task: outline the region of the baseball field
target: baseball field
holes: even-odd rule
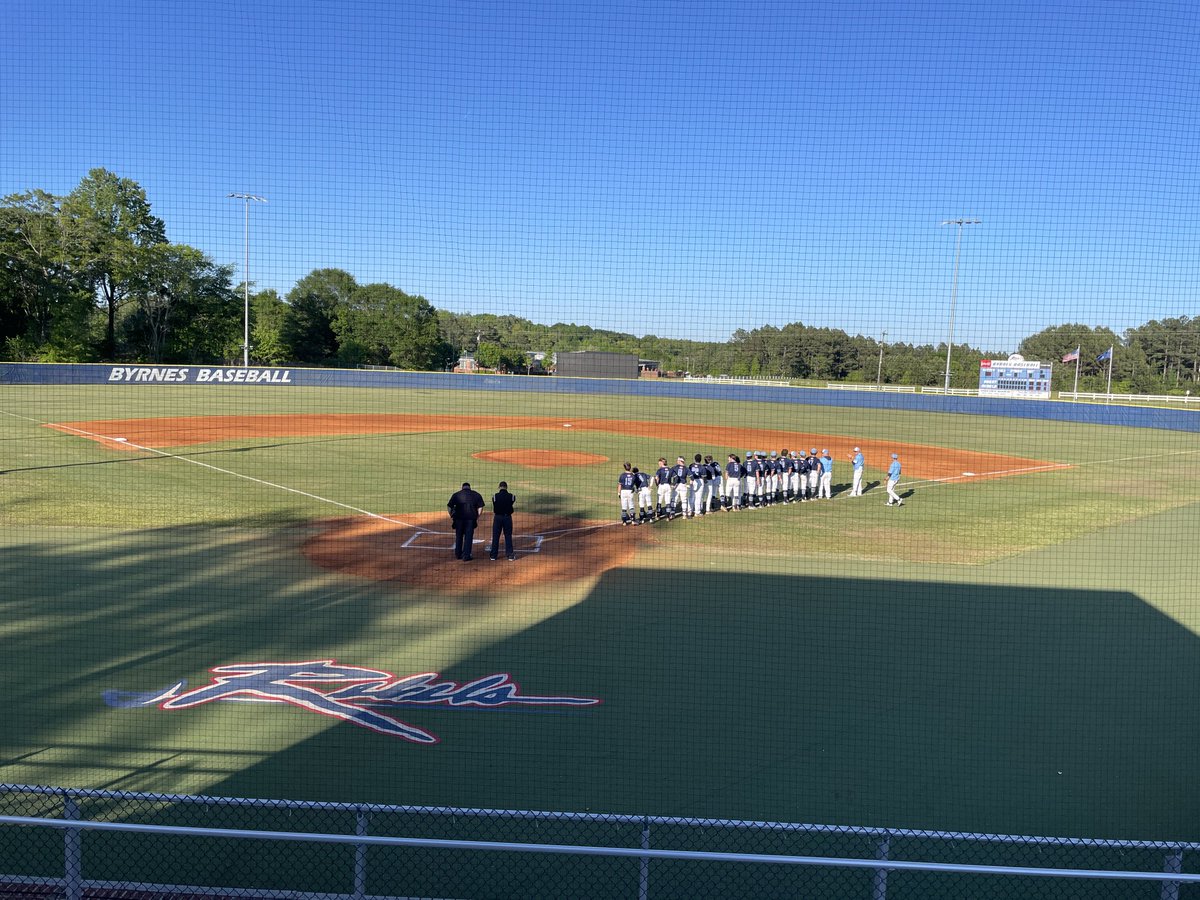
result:
[[[1200,796],[1192,784],[1200,744],[1197,525],[1200,508],[1200,435],[987,417],[733,402],[480,392],[168,385],[0,387],[0,504],[5,696],[0,777],[4,782],[259,797],[697,816],[1102,837],[1200,839]],[[653,471],[659,458],[817,446],[834,456],[834,499],[627,528],[620,526],[616,479],[625,460]],[[446,501],[465,479],[489,498],[503,479],[517,497],[517,561],[454,561]],[[882,480],[892,451],[901,455],[903,508],[886,507]],[[867,458],[866,495],[850,498],[848,453],[861,445]],[[476,539],[491,537],[486,514]]]

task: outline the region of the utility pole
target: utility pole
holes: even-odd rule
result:
[[[958,218],[960,219],[942,221],[942,226],[952,224],[958,226],[953,272],[952,293],[949,321],[949,338],[947,344],[947,350],[944,392],[949,396],[951,372],[951,355],[953,339],[959,262],[963,225],[981,224],[981,220]]]
[[[880,345],[879,359],[877,371],[877,390],[881,390],[881,379],[882,365],[884,350],[884,344],[887,334],[886,330],[881,332]]]

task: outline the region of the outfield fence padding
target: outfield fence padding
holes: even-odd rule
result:
[[[714,381],[562,378],[557,376],[491,375],[312,368],[245,368],[214,366],[131,366],[127,365],[0,363],[0,385],[202,385],[242,387],[297,387],[461,390],[571,394],[619,395],[698,400],[718,400],[978,415],[1192,432],[1200,432],[1200,415],[1190,410],[950,395],[771,387]]]

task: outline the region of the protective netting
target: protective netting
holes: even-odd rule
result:
[[[1199,16],[1187,3],[1001,5],[729,3],[30,3],[7,4],[0,83],[0,628],[8,658],[0,778],[11,784],[451,808],[561,811],[572,837],[540,817],[460,832],[464,839],[639,844],[639,825],[580,825],[569,813],[680,817],[654,829],[654,848],[872,857],[886,836],[894,859],[1162,870],[1167,852],[982,840],[923,843],[900,829],[1184,843],[1198,839],[1196,683],[1200,327],[1195,324]],[[464,850],[373,848],[372,877],[409,896],[603,895],[638,888],[638,859],[507,856],[484,866]],[[652,896],[872,896],[876,871],[658,859]],[[1187,886],[997,879],[996,896],[1134,896]],[[887,896],[984,896],[991,877],[889,871]],[[318,893],[326,857],[354,851],[297,844],[276,868]],[[6,827],[0,847],[14,876],[36,840],[60,863],[62,834]],[[847,832],[691,827],[688,816],[721,822],[819,822]],[[168,854],[182,884],[227,885]],[[134,852],[144,835],[84,835]],[[103,882],[173,880],[104,868]],[[146,815],[113,800],[111,822]],[[423,817],[410,834],[443,832]]]

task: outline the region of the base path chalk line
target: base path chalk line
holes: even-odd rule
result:
[[[372,518],[424,532],[430,529],[387,516],[285,485],[250,476],[184,456],[173,454],[129,441],[125,437],[103,435],[70,426],[54,423],[56,429],[73,432],[83,436],[121,443],[127,446],[163,457],[191,464],[234,477],[308,498],[323,503],[339,507]],[[24,416],[0,410],[5,415],[22,419],[42,425],[49,424],[32,417]]]

